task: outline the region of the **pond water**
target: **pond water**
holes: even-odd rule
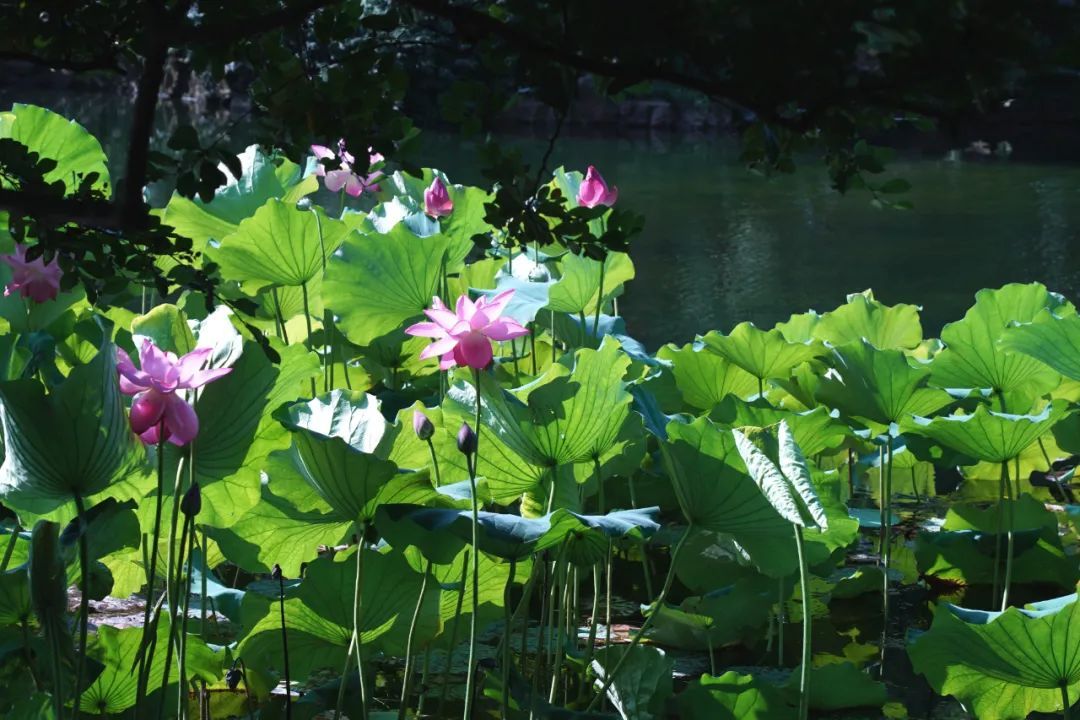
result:
[[[809,308],[825,311],[843,303],[845,294],[872,288],[881,301],[921,304],[925,333],[936,336],[944,322],[960,318],[979,288],[1037,280],[1075,299],[1080,289],[1080,166],[1024,164],[1002,160],[949,162],[938,158],[908,157],[891,164],[890,174],[910,180],[913,211],[877,210],[864,191],[841,196],[830,188],[823,164],[809,156],[794,175],[765,179],[747,171],[738,159],[738,142],[731,137],[688,138],[654,135],[643,138],[561,138],[553,151],[550,165],[581,169],[592,163],[620,190],[620,203],[646,216],[645,230],[631,248],[638,275],[619,305],[630,332],[652,350],[667,341],[686,342],[711,329],[726,331],[744,319],[766,326]],[[127,126],[125,103],[112,96],[38,96],[0,91],[0,106],[14,101],[37,102],[76,118],[101,137],[115,164]],[[444,169],[455,182],[483,183],[472,147],[455,137],[430,135],[423,162]],[[536,163],[546,147],[546,137],[508,138]],[[220,116],[203,120],[214,133],[232,121]],[[187,111],[165,108],[165,125]],[[243,120],[231,132],[243,135]]]

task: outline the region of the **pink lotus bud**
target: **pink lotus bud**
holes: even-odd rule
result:
[[[432,183],[424,192],[424,200],[425,212],[430,216],[436,218],[447,216],[451,214],[453,210],[453,202],[449,195],[448,190],[440,178],[436,177]]]
[[[476,434],[466,421],[462,425],[457,436],[457,445],[460,452],[466,456],[470,456],[476,453],[478,442]]]
[[[426,441],[430,440],[434,433],[435,429],[429,418],[422,411],[414,411],[413,418],[413,429],[418,438],[422,441]]]
[[[577,201],[580,206],[592,208],[598,205],[613,206],[618,198],[618,187],[609,187],[595,167],[591,165],[587,169],[585,177],[579,187]]]
[[[13,269],[12,279],[5,288],[4,293],[5,297],[17,291],[23,298],[29,298],[38,303],[54,300],[58,295],[62,273],[57,257],[46,265],[43,256],[28,262],[26,258],[26,246],[17,243],[15,254],[0,256],[0,259]]]

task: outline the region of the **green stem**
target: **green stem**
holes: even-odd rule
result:
[[[469,563],[471,553],[466,549],[463,557],[461,581],[454,616],[454,624],[451,632],[450,641],[444,665],[443,679],[440,691],[440,696],[437,708],[436,717],[445,718],[444,710],[448,691],[450,670],[453,658],[453,652],[456,647],[461,614],[463,608]]]
[[[16,522],[12,529],[10,537],[6,546],[3,558],[0,562],[0,573],[6,572],[11,560],[21,529],[20,525]]]
[[[77,511],[77,520],[79,527],[79,555],[81,582],[80,604],[78,620],[80,624],[79,643],[75,688],[75,698],[72,711],[72,720],[77,720],[80,713],[88,635],[89,583],[89,570],[90,566],[87,539],[88,528],[85,517],[86,510],[82,497],[76,492],[74,499]]]
[[[352,637],[348,646],[344,666],[339,681],[339,688],[334,711],[333,720],[339,720],[343,705],[348,676],[351,668],[355,642],[355,637]]]
[[[794,527],[800,574],[800,583],[803,615],[802,622],[802,653],[800,669],[800,700],[799,719],[804,720],[808,719],[810,694],[810,679],[809,675],[812,655],[811,648],[811,617],[809,575],[805,556],[802,531],[800,526]]]
[[[430,641],[425,645],[421,675],[420,687],[416,713],[416,717],[420,718],[423,717],[423,713],[426,696],[430,667],[431,651],[432,649]]]
[[[155,503],[155,511],[152,534],[150,540],[149,561],[146,567],[147,594],[144,615],[143,630],[140,646],[136,700],[135,717],[140,717],[141,713],[142,700],[146,696],[153,650],[149,634],[151,610],[154,603],[154,585],[161,525],[162,508],[164,489],[165,442],[164,433],[164,420],[159,425],[159,440],[157,444],[157,489]]]
[[[511,659],[511,644],[510,639],[512,624],[512,619],[510,610],[512,589],[516,572],[516,560],[511,557],[509,576],[504,591],[504,630],[502,644],[502,679],[501,716],[504,720],[508,720],[510,663]]]
[[[1003,462],[999,480],[999,495],[996,507],[995,548],[994,567],[992,597],[997,599],[1000,587],[1000,570],[1002,549],[1001,544],[1001,540],[1003,525],[1004,503],[1006,492],[1006,478],[1007,468]]]
[[[292,714],[291,682],[289,664],[288,643],[285,610],[285,599],[284,576],[279,573],[279,597],[280,619],[282,639],[284,669],[285,691],[285,710],[287,719],[291,720]]]
[[[187,686],[186,665],[187,637],[187,628],[189,620],[190,600],[191,595],[190,588],[193,566],[193,559],[196,546],[196,533],[193,519],[192,518],[187,558],[185,588],[180,633],[179,668],[178,680],[180,684],[178,715],[181,711],[186,715],[187,705],[185,701],[187,697],[186,686]]]
[[[1001,605],[1001,611],[1004,612],[1008,606],[1012,572],[1014,548],[1014,499],[1012,495],[1007,462],[1002,462],[1002,469],[1003,481],[1010,495],[1006,508],[1007,514],[1007,542],[1004,580]]]
[[[476,445],[474,453],[467,459],[471,496],[472,520],[471,537],[472,543],[472,588],[469,642],[464,719],[469,720],[472,716],[474,675],[478,627],[479,593],[479,583],[478,579],[479,567],[478,526],[479,501],[477,494],[476,479],[479,456],[480,423],[481,415],[480,370],[475,368],[473,372],[476,391],[475,427]]]
[[[1065,720],[1069,720],[1070,716],[1070,709],[1071,707],[1068,695],[1068,682],[1062,681],[1060,685],[1063,707],[1063,712],[1062,716]]]
[[[777,639],[778,643],[777,654],[778,667],[784,667],[784,636],[786,620],[786,602],[784,588],[784,578],[780,578],[778,582],[778,607],[776,619],[777,623]]]
[[[274,304],[276,321],[279,338],[287,345],[289,344],[288,334],[287,333],[285,319],[282,312],[278,288],[274,287],[271,290],[271,296]]]
[[[428,447],[435,476],[435,487],[441,487],[441,478],[438,460],[433,444],[430,438],[426,441]]]
[[[712,637],[712,627],[710,626],[706,634],[706,639],[710,665],[710,673],[714,678],[716,675],[716,668],[714,648]]]
[[[599,321],[602,309],[603,301],[605,273],[605,268],[607,256],[606,253],[604,257],[600,262],[599,286],[597,306],[595,312],[594,319],[593,332],[599,340]]]
[[[882,608],[883,617],[881,651],[881,672],[884,673],[885,657],[889,626],[889,602],[891,555],[891,548],[892,490],[893,456],[892,437],[890,433],[885,456],[885,465],[882,470],[883,484],[882,495],[883,515],[886,523],[882,525],[883,574],[882,581],[883,585]]]
[[[648,540],[641,544],[642,559],[641,559],[644,576],[644,584],[648,597],[653,597],[652,575],[648,557]],[[638,509],[635,480],[632,476],[627,479],[632,509]]]
[[[601,698],[606,697],[608,691],[624,664],[646,633],[666,599],[674,578],[678,557],[687,539],[691,533],[693,526],[689,524],[686,529],[673,548],[669,567],[661,591],[654,604],[656,609],[645,618],[638,633],[635,634],[631,642],[614,667],[610,672],[605,672],[605,680],[599,693],[592,699],[587,707],[586,712],[592,711]]]
[[[564,556],[561,569],[554,582],[554,587],[562,590],[559,604],[555,638],[553,649],[554,657],[548,699],[548,703],[554,703],[563,660],[565,653],[565,645],[564,632],[567,619],[567,611],[570,600],[570,584],[568,580],[568,564]]]
[[[169,589],[167,596],[169,604],[169,629],[165,663],[163,668],[162,691],[162,700],[158,707],[158,717],[162,719],[165,705],[164,700],[164,691],[168,688],[174,647],[177,647],[177,656],[180,652],[179,647],[180,639],[177,632],[179,624],[179,615],[180,611],[178,593],[183,573],[184,559],[184,552],[188,542],[188,534],[192,524],[189,519],[185,518],[181,534],[179,557],[176,570],[176,577],[171,576],[167,578]],[[179,682],[178,693],[182,696],[184,691],[182,678],[178,678]],[[175,505],[179,505],[178,500]]]
[[[205,529],[202,533],[202,539],[200,565],[201,576],[200,599],[200,637],[205,641],[207,638],[207,607],[208,585],[208,565],[207,561],[208,549],[208,543]]]
[[[315,349],[311,347],[311,337],[313,332],[312,328],[308,294],[306,282],[301,284],[302,299],[307,335],[306,342],[310,349]],[[310,386],[312,397],[316,396],[317,392],[315,380],[313,376],[310,380]]]
[[[432,569],[432,562],[429,560],[423,574],[419,595],[410,622],[407,640],[404,673],[401,699],[398,714],[399,720],[404,720],[406,715],[412,683],[412,654],[414,637],[422,607],[428,580]]]
[[[368,716],[367,696],[361,650],[362,636],[362,590],[364,561],[364,539],[367,529],[366,523],[362,523],[358,535],[353,611],[353,637],[352,641],[355,651],[361,698],[361,717],[365,720]]]

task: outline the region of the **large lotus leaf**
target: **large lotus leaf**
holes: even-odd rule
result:
[[[834,662],[810,669],[810,707],[815,710],[834,711],[863,707],[880,707],[886,703],[888,699],[886,687],[883,683],[872,679],[868,673],[860,669],[851,662]],[[791,673],[786,687],[794,694],[798,692],[799,673]]]
[[[747,474],[737,451],[732,433],[717,426],[707,418],[699,418],[688,424],[672,420],[666,429],[669,440],[660,444],[668,474],[683,512],[689,522],[696,528],[730,534],[751,553],[756,563],[775,563],[783,559],[782,567],[772,570],[784,576],[794,568],[794,545],[790,526],[776,511]]]
[[[744,399],[752,397],[758,393],[758,383],[755,377],[737,365],[723,357],[705,349],[704,342],[699,341],[679,348],[673,345],[666,345],[657,352],[656,358],[671,363],[671,372],[684,401],[690,406],[704,410],[710,410],[730,395]]]
[[[567,254],[562,257],[559,264],[562,277],[550,287],[548,308],[554,311],[575,314],[582,312],[588,314],[594,312],[598,301],[600,286],[601,262],[577,254]],[[635,277],[635,270],[629,257],[626,253],[614,252],[608,254],[603,264],[604,281],[604,299],[614,296],[622,285]]]
[[[940,444],[972,458],[998,463],[1013,459],[1042,435],[1048,432],[1068,411],[1063,401],[1054,401],[1036,415],[1016,415],[994,412],[981,405],[971,415],[954,415],[932,418],[914,417],[902,424],[905,429],[928,437]]]
[[[290,671],[294,677],[305,678],[316,668],[342,666],[352,633],[353,603],[357,564],[354,551],[331,558],[320,558],[310,564],[295,596],[285,600],[285,623],[288,634]],[[361,648],[364,653],[404,654],[412,612],[418,599],[424,577],[412,569],[402,554],[364,549],[361,590]],[[280,610],[275,602],[240,643],[238,651],[250,668],[282,670],[283,663]],[[414,640],[422,643],[434,636],[439,630],[438,610],[440,593],[434,582],[428,582]]]
[[[9,112],[0,113],[0,138],[9,138],[25,146],[32,152],[37,153],[40,159],[51,159],[56,161],[56,166],[44,175],[47,182],[63,181],[70,193],[80,185],[77,177],[97,173],[99,178],[93,183],[93,188],[107,191],[109,182],[107,159],[98,140],[79,124],[42,107],[16,103]]]
[[[272,198],[251,217],[242,221],[235,232],[222,239],[220,247],[210,252],[211,256],[221,267],[222,273],[231,279],[239,281],[246,292],[254,292],[266,286],[298,286],[306,284],[322,272],[331,256],[350,232],[345,224],[327,217],[321,207],[305,210]]]
[[[484,219],[486,214],[485,205],[491,198],[491,194],[480,188],[453,184],[444,172],[431,168],[423,168],[419,177],[398,171],[393,173],[385,183],[391,186],[395,194],[393,199],[374,208],[370,215],[381,216],[382,233],[394,225],[391,220],[395,217],[410,224],[410,229],[421,237],[440,232],[459,243],[464,243],[471,247],[473,234],[488,232],[491,228]],[[449,215],[436,220],[427,216],[424,210],[423,193],[437,177],[443,182],[453,203],[453,210]],[[421,222],[431,227],[425,232],[415,232]],[[385,207],[396,203],[396,208],[392,211]],[[454,266],[449,271],[456,272],[460,267]]]
[[[759,329],[749,322],[743,322],[738,325],[726,336],[711,333],[700,338],[706,347],[729,360],[760,380],[775,378],[787,379],[794,368],[802,363],[820,356],[825,351],[817,342],[795,343],[787,341],[779,330],[773,329],[767,331]]]
[[[933,625],[908,648],[916,671],[925,676],[934,690],[943,695],[952,695],[969,707],[980,720],[1022,720],[1034,712],[1062,713],[1061,686],[1065,687],[1072,703],[1080,696],[1080,630],[1080,604],[1073,599],[1044,610],[1021,610],[1012,606],[1002,613],[970,610],[943,603],[935,609]]]
[[[447,508],[428,508],[411,505],[396,504],[383,506],[377,514],[376,524],[392,545],[401,549],[407,546],[417,547],[428,559],[439,564],[449,564],[467,543],[471,545],[472,521],[472,510]],[[552,528],[549,517],[531,519],[508,513],[478,511],[477,539],[481,551],[505,559],[519,559],[527,557],[535,551],[537,544]]]
[[[270,199],[279,199],[289,205],[294,205],[302,197],[318,189],[318,179],[312,175],[305,176],[303,167],[279,156],[269,156],[261,152],[257,145],[250,145],[238,158],[242,167],[241,178],[235,178],[227,171],[228,183],[216,191],[214,199],[209,203],[174,195],[162,214],[162,222],[175,228],[177,233],[192,240],[196,250],[203,250],[210,239],[219,241],[236,230],[241,221],[252,216]]]
[[[789,448],[793,443],[788,432],[785,439],[773,441],[766,429],[749,429],[745,431],[737,429],[731,431],[734,438],[736,448],[745,465],[750,476],[777,513],[787,521],[798,526],[812,526],[819,515],[824,519],[824,512],[809,482],[808,472],[800,453],[797,459]],[[762,445],[770,445],[776,443],[776,461]],[[789,469],[797,476],[799,484],[788,473]],[[808,494],[803,494],[808,487]]]
[[[794,439],[805,455],[811,457],[837,449],[853,434],[850,428],[831,414],[824,406],[801,412],[795,412],[773,407],[767,400],[758,399],[748,402],[729,396],[709,413],[709,417],[719,424],[729,427],[741,427],[745,426],[764,427],[776,424],[783,420],[788,424],[794,435]]]
[[[5,456],[0,471],[0,495],[5,505],[17,511],[41,514],[53,511],[77,494],[85,498],[101,491],[138,468],[144,455],[130,428],[121,400],[113,344],[105,342],[92,362],[73,369],[65,381],[46,396],[40,383],[35,380],[20,380],[0,383],[0,408],[4,433]]]
[[[191,469],[195,481],[200,483],[203,500],[199,523],[207,526],[230,527],[258,502],[260,475],[265,458],[272,452],[289,447],[290,433],[271,415],[275,409],[298,395],[307,380],[318,372],[318,358],[300,345],[284,346],[272,341],[281,358],[281,364],[275,367],[254,342],[248,342],[229,374],[200,389],[196,410],[200,419],[199,434],[192,445],[193,455],[185,461],[185,474]],[[169,447],[169,466],[175,468],[180,451]]]
[[[523,253],[515,257],[494,275],[494,289],[479,291],[482,295],[492,296],[510,290],[514,292],[502,315],[516,320],[520,323],[526,324],[535,320],[538,313],[548,305],[551,287],[558,281],[550,279],[547,269],[530,261]]]
[[[134,317],[131,326],[131,332],[136,342],[136,347],[139,347],[138,336],[151,339],[158,348],[175,353],[181,357],[196,348],[196,339],[182,310],[175,305],[166,303],[154,307],[148,313]],[[210,366],[221,367],[211,361]]]
[[[665,704],[673,692],[674,659],[667,656],[658,648],[641,645],[627,646],[615,645],[597,650],[590,667],[597,678],[597,684],[601,687],[609,669],[621,662],[619,673],[607,690],[607,697],[623,720],[648,720],[666,717]],[[623,660],[626,653],[630,655]]]
[[[452,256],[451,250],[458,251],[450,240],[440,235],[418,238],[400,224],[385,234],[353,233],[347,237],[329,263],[327,275],[323,288],[324,303],[339,319],[339,327],[349,340],[360,345],[366,345],[414,320],[419,319],[438,291],[444,267],[460,261],[462,255]],[[448,304],[453,304],[453,298],[444,298]]]
[[[787,695],[779,688],[751,675],[741,675],[733,670],[719,676],[703,675],[678,696],[679,716],[688,720],[788,720],[798,714]]]
[[[481,414],[482,426],[479,450],[478,473],[484,476],[496,501],[508,501],[535,487],[549,469],[603,458],[616,445],[631,442],[622,435],[628,417],[631,397],[622,378],[631,364],[616,339],[606,337],[598,350],[581,349],[565,360],[574,362],[572,369],[561,363],[553,364],[540,378],[512,394],[502,389],[490,374],[481,374]],[[470,384],[456,383],[450,390],[444,403],[444,422],[459,427],[462,420],[474,424],[476,389]]]
[[[25,567],[18,567],[6,571],[0,575],[0,628],[28,622],[32,615],[28,572]]]
[[[88,655],[104,665],[104,669],[83,693],[80,708],[86,713],[102,715],[120,713],[136,705],[138,679],[132,668],[136,666],[143,630],[142,626],[119,629],[100,624],[88,650]],[[223,654],[215,654],[197,635],[189,634],[186,639],[186,670],[192,678],[197,677],[212,683],[220,679],[222,672]],[[150,665],[148,692],[160,689],[165,667],[166,652],[156,652]],[[161,621],[157,630],[157,647],[162,651],[169,642],[169,624]]]
[[[1073,310],[1059,295],[1048,292],[1044,286],[1033,283],[1028,285],[1010,284],[996,290],[985,289],[977,292],[975,305],[967,312],[962,320],[948,324],[942,329],[941,338],[947,347],[934,357],[931,369],[933,383],[939,387],[988,389],[1006,398],[1006,409],[1015,412],[1028,412],[1033,400],[1056,387],[1060,379],[1056,372],[1031,356],[1005,350],[997,344],[1009,324],[1031,322],[1045,309],[1058,309],[1062,314]]]
[[[903,353],[897,350],[880,350],[866,340],[858,340],[833,349],[833,371],[823,377],[817,391],[819,400],[829,406],[837,408],[849,416],[885,425],[898,422],[913,415],[928,416],[951,402],[950,396],[942,390],[926,387],[931,372],[924,367],[913,367]]]
[[[739,640],[751,631],[763,627],[772,617],[773,607],[777,600],[777,581],[744,568],[743,575],[732,584],[718,587],[714,576],[713,589],[707,595],[687,597],[679,606],[665,605],[652,611],[656,616],[649,634],[651,640],[659,644],[690,650],[706,650],[710,647],[717,648]]]
[[[1071,311],[1061,316],[1048,309],[1044,309],[1036,315],[1032,321],[1006,328],[1002,334],[999,343],[1000,348],[1008,352],[1021,353],[1041,362],[1070,379],[1080,380],[1080,316]]]
[[[387,423],[380,411],[379,402],[374,396],[360,392],[340,389],[311,400],[291,404],[278,417],[292,432],[303,432],[328,438],[340,438],[349,446],[360,452],[375,453],[386,431]]]
[[[918,346],[922,340],[922,329],[917,306],[903,304],[888,306],[876,300],[870,290],[863,293],[848,295],[847,303],[821,316],[813,330],[813,336],[836,346],[863,340],[880,349],[900,349],[909,350]]]
[[[537,545],[537,550],[553,547],[565,543],[566,558],[573,564],[586,568],[604,560],[610,540],[630,537],[641,540],[653,535],[660,527],[656,520],[660,510],[656,507],[641,509],[614,511],[604,515],[583,515],[562,508],[554,511],[549,518],[550,528]]]

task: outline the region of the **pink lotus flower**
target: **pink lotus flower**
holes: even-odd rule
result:
[[[344,140],[339,140],[337,153],[326,146],[312,145],[310,149],[318,160],[339,160],[339,169],[327,170],[322,162],[317,163],[316,176],[325,177],[324,182],[326,189],[332,192],[338,192],[344,189],[346,193],[353,197],[358,197],[365,192],[376,192],[380,189],[377,181],[384,176],[379,170],[362,177],[353,171],[355,160],[354,156],[346,150]],[[374,153],[369,147],[369,167],[383,161],[384,157],[378,153]]]
[[[589,165],[585,177],[579,187],[577,201],[580,206],[593,208],[598,205],[613,206],[618,198],[618,187],[609,187],[595,167]]]
[[[17,291],[22,297],[31,299],[39,303],[54,300],[58,294],[62,271],[55,257],[51,263],[45,264],[43,256],[28,262],[26,258],[26,247],[21,244],[16,244],[15,254],[0,256],[0,259],[13,269],[13,278],[4,289],[4,295],[8,296]]]
[[[428,188],[423,192],[425,213],[433,218],[437,218],[447,216],[451,214],[453,210],[453,202],[448,192],[447,188],[440,178],[436,177]]]
[[[475,303],[465,295],[458,298],[455,311],[450,311],[438,297],[433,297],[432,308],[424,311],[431,321],[414,324],[404,331],[410,335],[435,339],[420,354],[421,360],[440,356],[440,369],[445,370],[457,365],[478,369],[486,368],[491,362],[493,357],[491,341],[506,341],[528,334],[528,330],[513,319],[500,317],[513,295],[514,290],[507,290],[490,298],[481,296]]]
[[[162,351],[148,338],[143,340],[139,353],[141,369],[136,369],[129,355],[121,349],[117,348],[117,368],[120,374],[120,390],[125,394],[135,396],[131,406],[130,419],[132,429],[146,444],[155,444],[164,439],[177,446],[184,446],[193,440],[198,433],[199,423],[194,409],[177,391],[198,388],[231,372],[231,368],[202,369],[213,350],[208,347],[198,348],[179,358],[173,353]]]

